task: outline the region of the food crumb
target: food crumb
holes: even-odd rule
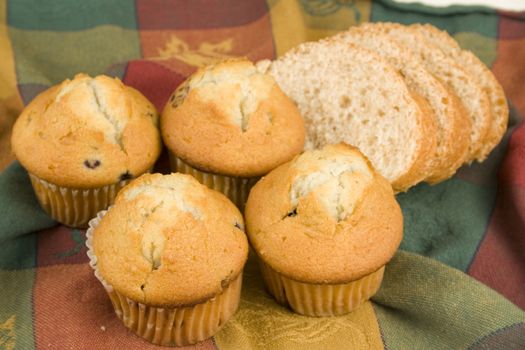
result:
[[[106,327],[105,326],[101,326],[100,328],[102,331],[106,331]]]

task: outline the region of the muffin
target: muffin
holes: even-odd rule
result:
[[[155,344],[173,346],[192,344],[210,338],[233,315],[238,306],[242,281],[242,271],[248,255],[248,242],[243,230],[243,219],[237,208],[221,193],[209,189],[190,176],[183,174],[145,174],[120,191],[113,206],[105,213],[92,220],[87,234],[90,262],[97,276],[107,290],[117,315],[133,332]]]
[[[241,209],[244,205],[250,188],[261,175],[290,160],[303,149],[305,136],[304,122],[296,106],[281,90],[270,75],[259,72],[251,61],[241,59],[226,61],[200,69],[179,86],[170,98],[162,113],[161,120],[161,133],[169,152],[172,170],[190,174],[209,187],[221,191],[227,196]]]
[[[373,169],[370,163],[356,148],[343,144],[325,146],[322,150],[307,151],[290,162],[279,167],[260,180],[253,188],[247,201],[245,215],[248,238],[259,259],[260,266],[267,288],[279,303],[290,306],[297,313],[312,316],[326,316],[343,314],[351,311],[375,294],[381,283],[385,264],[391,259],[399,245],[402,237],[402,214],[389,183]]]
[[[23,111],[14,125],[11,142],[14,154],[28,172],[37,197],[43,209],[58,222],[75,227],[84,227],[97,212],[108,207],[113,201],[117,192],[131,179],[148,171],[152,168],[161,151],[161,141],[158,126],[158,114],[155,108],[140,92],[123,84],[120,80],[101,75],[94,78],[79,73],[74,78],[52,87],[35,97]]]

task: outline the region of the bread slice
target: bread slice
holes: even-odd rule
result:
[[[394,189],[402,191],[424,179],[424,171],[428,158],[433,157],[435,146],[435,129],[431,129],[432,121],[431,117],[424,113],[405,84],[403,79],[387,61],[371,51],[337,40],[324,40],[326,41],[303,43],[271,63],[263,62],[258,67],[262,69],[266,67],[285,93],[296,102],[305,120],[307,132],[306,148],[317,148],[342,141],[357,146],[371,161],[376,169],[393,184]]]
[[[469,73],[475,77],[489,97],[492,120],[489,129],[482,146],[475,155],[478,161],[483,161],[492,150],[501,140],[505,132],[507,127],[509,111],[503,88],[496,79],[494,75],[482,61],[471,52],[467,50],[462,50],[456,41],[445,31],[443,31],[430,24],[415,24],[410,26],[420,33],[449,56],[451,57]]]
[[[452,92],[458,96],[463,105],[467,115],[471,122],[472,126],[470,136],[470,146],[465,161],[469,163],[475,159],[478,152],[482,147],[492,119],[489,101],[487,94],[477,82],[475,77],[470,74],[453,59],[448,56],[438,47],[429,42],[425,37],[412,28],[395,23],[367,23],[361,26],[367,30],[379,30],[390,35],[393,40],[403,45],[423,61],[425,68],[449,86]]]
[[[465,152],[468,147],[470,131],[462,126],[462,116],[457,106],[456,99],[446,86],[425,69],[421,61],[409,51],[405,49],[391,39],[390,35],[374,30],[365,30],[361,27],[351,27],[348,31],[342,32],[333,37],[333,39],[361,46],[375,52],[387,60],[403,76],[408,88],[423,97],[428,103],[436,124],[436,133],[437,145],[435,155],[429,159],[429,167],[426,181],[432,183],[441,181],[452,176],[463,161]]]

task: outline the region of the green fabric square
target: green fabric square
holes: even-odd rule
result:
[[[493,10],[487,8],[459,6],[440,8],[425,7],[415,4],[398,4],[388,0],[381,0],[383,1],[373,2],[371,18],[372,22],[388,21],[406,24],[419,23],[429,23],[441,29],[448,31],[458,42],[462,48],[472,51],[487,65],[491,66],[497,55],[498,16],[496,16]]]
[[[477,33],[471,32],[459,32],[454,35],[454,37],[462,48],[468,50],[472,51],[478,58],[488,66],[491,67],[497,56],[497,40],[489,37],[486,37]]]
[[[68,31],[79,30],[107,24],[133,29],[137,29],[135,5],[126,0],[114,0],[110,1],[102,0],[91,0],[87,1],[79,0],[57,1],[49,1],[44,4],[39,0],[12,0],[7,3],[8,14],[7,12],[8,23],[10,26],[22,29],[41,30]]]
[[[363,1],[352,2],[350,1],[345,2],[332,0],[322,2],[318,1],[301,0],[300,4],[303,12],[302,17],[304,24],[307,28],[312,28],[324,30],[338,30],[340,31],[348,29],[350,26],[369,21],[370,10],[371,6],[369,2]]]
[[[513,325],[525,322],[525,312],[493,290],[461,272],[428,258],[401,251],[386,266],[384,277],[381,288],[373,298],[374,306],[381,330],[386,349],[466,349],[489,335]]]
[[[57,223],[52,219],[43,211],[38,203],[28,176],[26,171],[22,168],[18,162],[14,162],[0,174],[0,244],[2,248],[0,251],[0,261],[4,261],[1,257],[7,254],[11,254],[7,248],[7,244],[12,244],[11,248],[18,247],[29,247],[32,243],[30,238],[26,237],[21,241],[16,243],[6,243],[10,240],[28,233],[54,226]],[[32,266],[35,264],[23,264],[23,266]]]
[[[403,24],[422,23],[430,23],[453,34],[460,32],[474,32],[490,38],[496,38],[498,31],[498,18],[493,10],[485,9],[485,11],[474,11],[476,8],[462,7],[436,8],[414,5],[396,4],[389,0],[373,1],[371,18],[371,22],[386,21],[398,22]]]
[[[0,304],[0,349],[35,349],[32,316],[32,294],[35,276],[35,271],[32,269],[18,271],[4,271],[0,270],[0,284],[2,287],[2,301]]]
[[[61,33],[46,31],[33,31],[10,28],[9,33],[12,41],[16,64],[16,71],[19,84],[34,83],[48,85],[56,84],[81,72],[96,75],[104,72],[114,64],[123,63],[141,56],[139,33],[135,31],[113,26],[101,26],[92,29],[75,32],[65,32]]]
[[[397,196],[403,212],[404,220],[404,237],[401,245],[401,249],[431,257],[461,270],[466,271],[486,230],[495,201],[496,191],[495,186],[482,186],[454,178],[434,186],[422,184],[413,188],[408,192]]]
[[[0,250],[0,269],[11,270],[15,270],[28,268],[32,268],[36,266],[37,242],[37,234],[27,234],[17,238],[6,241],[2,243],[2,247]]]

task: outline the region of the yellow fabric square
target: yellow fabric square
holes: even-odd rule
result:
[[[255,350],[272,349],[294,350],[315,349],[384,349],[375,313],[371,303],[367,302],[349,314],[336,317],[309,317],[296,314],[286,308],[281,306],[267,293],[254,256],[251,256],[244,270],[242,295],[239,309],[234,316],[215,337],[215,341],[219,349],[251,349]]]
[[[309,0],[298,1],[296,0],[269,0],[270,14],[277,56],[282,55],[291,48],[303,42],[315,40],[332,35],[349,27],[360,23],[369,21],[371,10],[371,2],[362,0],[347,1],[341,0],[329,0],[325,1]]]

